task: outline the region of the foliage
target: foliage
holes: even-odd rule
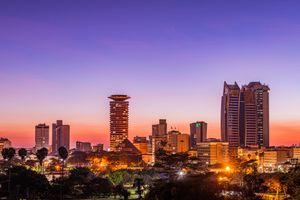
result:
[[[156,199],[159,200],[169,199],[178,200],[195,200],[200,198],[203,199],[217,200],[221,199],[219,196],[220,188],[218,188],[216,178],[210,174],[206,175],[188,176],[183,179],[167,182],[161,182],[161,181],[151,188],[149,193],[147,194],[145,199],[148,200]]]
[[[37,158],[41,166],[42,166],[43,160],[47,157],[48,153],[48,152],[47,148],[42,148],[38,150],[37,149],[36,156]]]
[[[59,156],[64,160],[66,160],[68,157],[68,152],[66,148],[64,147],[59,147],[58,152],[59,152]]]
[[[2,149],[2,152],[1,152],[4,159],[8,159],[9,161],[14,157],[16,153],[15,149],[10,147],[11,148],[6,148]]]
[[[24,148],[22,148],[18,150],[18,154],[21,158],[23,162],[24,160],[27,155],[27,150]]]
[[[113,172],[109,175],[109,178],[114,185],[118,185],[122,183],[123,183],[124,179],[124,171],[122,170],[118,170]]]
[[[13,167],[3,175],[0,177],[1,181],[2,184],[0,190],[1,197],[8,196],[9,172],[10,174],[10,198],[15,199],[20,199],[18,198],[25,199],[34,199],[45,198],[45,196],[47,196],[49,189],[50,186],[45,176],[37,173],[31,170],[26,169],[25,167],[19,166],[17,166]]]

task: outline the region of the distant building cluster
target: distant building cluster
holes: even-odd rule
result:
[[[155,155],[159,150],[163,150],[171,154],[182,153],[187,153],[191,156],[198,157],[201,161],[210,165],[228,162],[231,157],[241,157],[245,158],[245,155],[253,157],[255,153],[263,156],[261,162],[265,166],[275,165],[288,158],[296,158],[300,157],[300,150],[295,149],[287,154],[283,153],[286,150],[269,149],[269,87],[259,82],[251,82],[247,85],[240,87],[237,83],[231,84],[224,83],[224,87],[221,102],[221,139],[208,138],[208,124],[204,121],[200,119],[196,120],[190,124],[190,134],[181,132],[175,128],[168,129],[167,119],[159,119],[157,124],[152,124],[152,131],[149,137],[135,136],[132,142],[128,139],[129,125],[129,96],[122,94],[117,94],[109,96],[110,115],[110,124],[109,133],[110,138],[109,147],[109,152],[126,152],[126,155],[138,155],[148,164],[155,164]],[[70,125],[63,124],[63,120],[57,120],[52,126],[52,145],[49,144],[49,126],[43,123],[35,126],[35,149],[48,148],[53,155],[57,154],[58,148],[63,147],[70,151]],[[77,141],[75,151],[88,152],[103,152],[104,148],[103,144],[99,144],[92,146],[91,142]],[[0,138],[0,149],[6,148],[12,145],[8,139]],[[256,148],[255,152],[252,148]]]

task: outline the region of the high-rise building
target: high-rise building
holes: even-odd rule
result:
[[[127,101],[130,97],[126,95],[113,95],[109,97],[107,97],[113,101],[110,101],[110,150],[112,151],[116,151],[118,147],[124,140],[128,138],[128,131],[129,111],[129,102]]]
[[[207,123],[202,121],[198,121],[194,123],[191,123],[190,126],[190,142],[191,148],[195,148],[197,143],[205,142],[207,138]]]
[[[90,142],[86,142],[76,141],[76,150],[79,151],[86,152],[90,152],[92,149],[92,147]]]
[[[269,87],[258,82],[251,82],[240,89],[237,83],[230,85],[225,82],[224,85],[224,89],[222,98],[221,115],[221,131],[222,141],[229,142],[229,147],[246,146],[251,146],[268,147],[269,145]]]
[[[159,124],[152,125],[152,136],[157,136],[166,135],[167,133],[167,124],[166,119],[159,119]]]
[[[59,147],[65,147],[68,151],[70,147],[70,126],[68,125],[64,125],[62,120],[57,120],[57,122],[52,124],[52,152],[53,154],[57,153]]]
[[[269,92],[270,88],[266,85],[264,85],[259,82],[251,82],[247,85],[243,86],[241,92],[244,97],[244,112],[240,118],[244,118],[244,126],[242,131],[244,134],[244,142],[245,146],[256,145],[265,147],[269,147]]]
[[[37,124],[39,125],[35,126],[35,149],[37,150],[43,148],[49,148],[49,126],[45,124]]]
[[[225,82],[224,81],[224,86],[222,99],[221,108],[221,135],[222,141],[229,142],[229,146],[236,147],[240,146],[240,137],[239,133],[240,127],[239,128],[240,110],[240,89],[237,83],[230,85]]]
[[[226,142],[205,142],[203,143],[197,143],[197,150],[199,159],[203,162],[211,165],[219,163],[224,163],[229,162],[229,144]]]

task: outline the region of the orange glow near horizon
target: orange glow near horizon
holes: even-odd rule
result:
[[[83,141],[90,142],[93,144],[103,143],[107,148],[109,141],[109,129],[106,125],[88,124],[70,123],[71,127],[71,147],[74,147],[76,141]],[[298,121],[286,121],[282,122],[276,121],[271,124],[270,129],[270,144],[275,146],[280,145],[291,145],[300,143],[300,126]],[[1,126],[0,137],[5,137],[11,140],[14,147],[34,147],[34,125],[27,125],[7,124]],[[142,124],[135,123],[130,125],[129,132],[129,138],[131,141],[133,137],[138,135],[141,136],[149,136],[151,133],[151,124]],[[208,122],[208,137],[220,138],[219,124],[217,123]],[[176,126],[182,133],[189,133],[189,123],[177,123]],[[50,129],[50,145],[51,143],[51,127]],[[169,125],[169,129],[172,127]]]

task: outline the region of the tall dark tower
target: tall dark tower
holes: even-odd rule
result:
[[[222,141],[229,142],[229,146],[232,147],[236,147],[240,146],[240,93],[240,89],[237,83],[232,84],[228,84],[224,81],[224,86],[222,99],[221,106],[221,135]]]
[[[119,144],[121,144],[124,140],[128,138],[128,131],[129,111],[129,102],[127,101],[130,97],[126,95],[113,95],[109,97],[107,97],[113,101],[110,101],[110,150],[113,151],[117,150]]]

